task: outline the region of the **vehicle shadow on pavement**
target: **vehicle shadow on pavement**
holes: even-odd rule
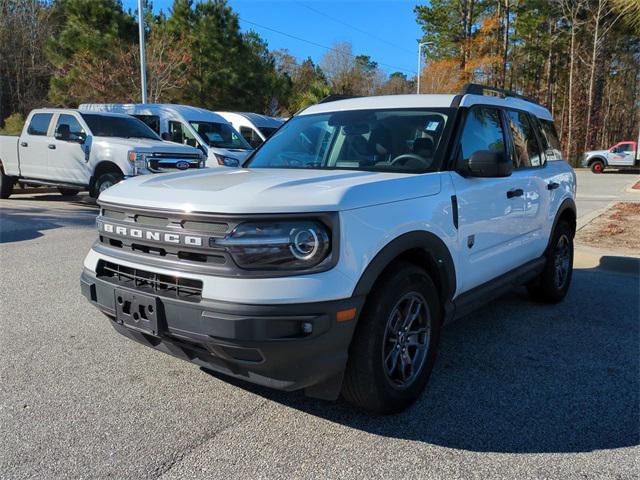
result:
[[[574,270],[574,282],[567,298],[559,305],[542,305],[531,302],[524,289],[517,290],[475,313],[444,328],[438,360],[427,389],[415,405],[401,414],[384,417],[373,417],[362,413],[340,400],[334,403],[307,398],[299,392],[285,393],[254,386],[219,375],[224,380],[291,408],[376,435],[422,442],[477,452],[536,453],[584,452],[633,446],[640,444],[640,374],[639,285],[637,276],[612,275],[598,269]]]
[[[91,227],[95,225],[97,210],[93,208],[73,209],[62,209],[58,210],[49,208],[7,208],[3,206],[0,210],[0,244],[30,240],[43,236],[43,231],[69,226]]]

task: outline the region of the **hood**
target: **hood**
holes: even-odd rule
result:
[[[102,137],[95,137],[94,142],[102,142],[106,144],[117,145],[138,151],[139,152],[157,152],[197,154],[201,154],[201,151],[196,148],[187,145],[183,145],[171,142],[167,142],[160,140],[136,138]]]
[[[408,174],[329,170],[283,169],[205,169],[198,171],[150,175],[131,178],[104,191],[100,196],[101,201],[135,206],[175,210],[228,214],[316,212],[346,210],[437,194],[440,190],[440,174]]]
[[[587,156],[596,155],[604,155],[608,153],[609,153],[609,151],[605,149],[606,150],[600,150],[588,151],[583,154]]]

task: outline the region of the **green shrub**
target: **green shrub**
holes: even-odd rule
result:
[[[24,116],[20,113],[14,113],[5,119],[5,123],[4,128],[0,129],[0,134],[9,135],[19,135],[22,131],[25,121]]]

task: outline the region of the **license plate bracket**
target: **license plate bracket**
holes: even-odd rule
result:
[[[159,314],[161,307],[161,301],[156,297],[119,289],[115,289],[114,294],[115,298],[116,316],[116,320],[127,327],[141,332],[147,334],[159,337],[161,333],[160,329]]]

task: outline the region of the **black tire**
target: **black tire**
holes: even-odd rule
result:
[[[79,189],[74,189],[62,187],[59,187],[58,190],[61,195],[66,196],[70,196],[70,197],[78,195],[80,191]]]
[[[0,199],[5,199],[9,198],[13,191],[14,182],[13,178],[5,174],[2,167],[0,167]]]
[[[605,168],[605,165],[603,161],[599,160],[595,160],[595,161],[591,163],[590,168],[592,172],[593,173],[598,174],[603,172]]]
[[[98,177],[95,183],[93,191],[93,196],[97,198],[103,190],[123,180],[123,175],[119,172],[110,172],[102,174]]]
[[[426,386],[436,358],[440,332],[441,316],[439,297],[434,283],[424,270],[408,262],[398,262],[387,271],[371,292],[359,320],[349,352],[349,360],[346,369],[342,392],[343,397],[353,405],[374,414],[389,414],[404,410],[418,398]],[[392,378],[387,367],[394,364],[392,356],[397,348],[407,349],[406,354],[410,357],[412,350],[416,356],[420,347],[410,345],[411,331],[401,338],[399,334],[393,334],[391,316],[404,299],[411,298],[424,299],[424,305],[415,311],[423,313],[414,327],[426,325],[429,335],[421,338],[426,349],[421,356],[421,361],[412,379],[407,379],[407,385],[398,384],[400,380]],[[402,353],[396,352],[394,371],[402,376],[406,371]],[[385,355],[391,360],[385,364]],[[395,344],[391,336],[396,338]]]
[[[547,261],[543,272],[533,281],[527,285],[528,290],[530,294],[535,300],[546,303],[557,303],[564,299],[571,284],[573,267],[573,242],[574,232],[570,225],[566,222],[560,221],[555,228],[547,255]],[[566,247],[567,258],[563,258],[563,253]]]

